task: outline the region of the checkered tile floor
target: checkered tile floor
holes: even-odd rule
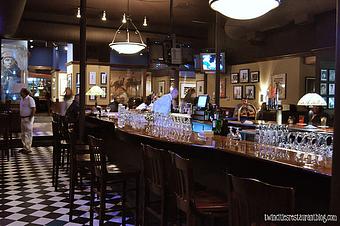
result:
[[[49,225],[53,226],[66,225],[89,225],[89,190],[77,190],[78,194],[75,195],[75,209],[72,223],[68,221],[69,217],[68,190],[68,178],[62,171],[60,181],[60,189],[56,193],[51,183],[52,159],[52,147],[36,147],[30,155],[19,154],[12,156],[10,161],[1,160],[0,171],[0,225],[16,225],[14,226],[28,225],[32,226],[37,225]],[[121,219],[120,212],[107,213],[107,223],[104,225],[120,225]],[[98,217],[95,213],[94,225],[99,225]],[[131,217],[129,221],[133,222]]]

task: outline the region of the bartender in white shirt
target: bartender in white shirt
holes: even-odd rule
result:
[[[175,88],[169,93],[164,95],[155,101],[153,105],[153,111],[156,113],[160,113],[166,115],[170,114],[171,110],[171,104],[173,100],[173,99],[177,98],[178,94],[178,90]]]

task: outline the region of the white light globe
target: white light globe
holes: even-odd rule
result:
[[[120,54],[135,54],[141,51],[146,48],[146,45],[144,43],[126,42],[113,42],[108,45],[112,48],[112,49],[116,51]]]

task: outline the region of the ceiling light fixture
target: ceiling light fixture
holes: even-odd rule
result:
[[[209,0],[209,4],[212,9],[226,16],[234,19],[243,20],[253,19],[263,15],[275,8],[279,6],[281,0]]]
[[[104,10],[102,14],[102,18],[101,19],[102,21],[106,21],[107,20],[106,15],[106,11]]]
[[[80,7],[78,7],[76,16],[77,18],[81,18],[81,16]]]
[[[144,43],[141,35],[139,31],[135,25],[132,21],[131,17],[129,15],[129,0],[128,1],[128,12],[127,16],[124,12],[122,23],[116,31],[113,38],[112,42],[109,45],[112,49],[116,51],[120,54],[135,54],[141,51],[146,48],[146,44]],[[117,34],[122,32],[124,27],[126,36],[126,40],[122,41],[118,41],[116,40]],[[137,42],[131,41],[131,34],[135,34],[136,35],[139,42]],[[130,27],[131,27],[135,30],[134,32],[130,32]]]
[[[147,27],[148,26],[147,21],[146,15],[144,18],[143,25],[145,27]]]

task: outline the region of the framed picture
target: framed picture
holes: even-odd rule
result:
[[[327,95],[327,83],[320,83],[320,95]]]
[[[72,74],[67,74],[67,87],[73,88],[72,87]]]
[[[240,76],[240,83],[248,83],[249,81],[249,69],[241,69],[239,74]]]
[[[101,77],[100,81],[102,82],[99,82],[103,85],[106,85],[107,83],[107,73],[103,72],[101,72],[101,76],[100,79]]]
[[[197,96],[202,95],[204,95],[205,91],[204,93],[204,80],[198,80],[200,81],[196,81],[196,92]]]
[[[76,87],[76,94],[80,94],[80,87]]]
[[[165,81],[159,81],[158,84],[158,95],[162,96],[163,95],[165,91],[164,92],[165,86]]]
[[[91,101],[95,100],[95,95],[90,95],[89,98],[90,102]]]
[[[328,100],[327,96],[323,96],[322,98],[324,99],[327,104],[328,107]]]
[[[328,70],[326,69],[321,69],[320,80],[323,81],[327,81],[328,75]]]
[[[76,86],[79,85],[80,85],[80,73],[76,73]]]
[[[187,91],[191,88],[195,88],[196,86],[196,84],[190,83],[181,83],[180,86],[181,87],[180,94],[180,98],[184,98],[187,93]]]
[[[105,94],[100,96],[101,99],[105,99],[107,95],[106,96],[107,90],[107,88],[105,87],[100,87],[105,93]]]
[[[330,109],[334,109],[335,103],[335,98],[333,97],[329,97],[328,100],[328,108]]]
[[[245,98],[248,99],[252,100],[255,99],[255,94],[256,96],[255,91],[255,85],[246,85],[245,88]]]
[[[315,81],[316,81],[315,77],[305,77],[305,93],[314,93],[316,89],[315,85]]]
[[[335,83],[329,83],[328,86],[328,95],[335,95]]]
[[[237,84],[239,81],[239,73],[231,73],[231,83],[233,84]]]
[[[260,77],[258,76],[260,76],[260,72],[258,71],[254,71],[250,72],[250,82],[255,83],[260,81]]]
[[[335,75],[336,77],[335,70],[333,69],[329,69],[329,77],[328,81],[331,82],[335,82]]]
[[[274,87],[274,91],[275,89],[278,95],[279,100],[287,99],[286,98],[286,91],[287,87],[286,83],[287,83],[286,79],[287,75],[285,73],[283,74],[272,75],[271,80],[272,87]]]
[[[89,85],[96,85],[96,72],[90,72],[89,77]]]
[[[220,81],[220,98],[226,98],[226,78],[221,78]]]
[[[243,87],[244,86],[234,86],[233,89],[233,98],[236,100],[240,100],[242,99]]]

